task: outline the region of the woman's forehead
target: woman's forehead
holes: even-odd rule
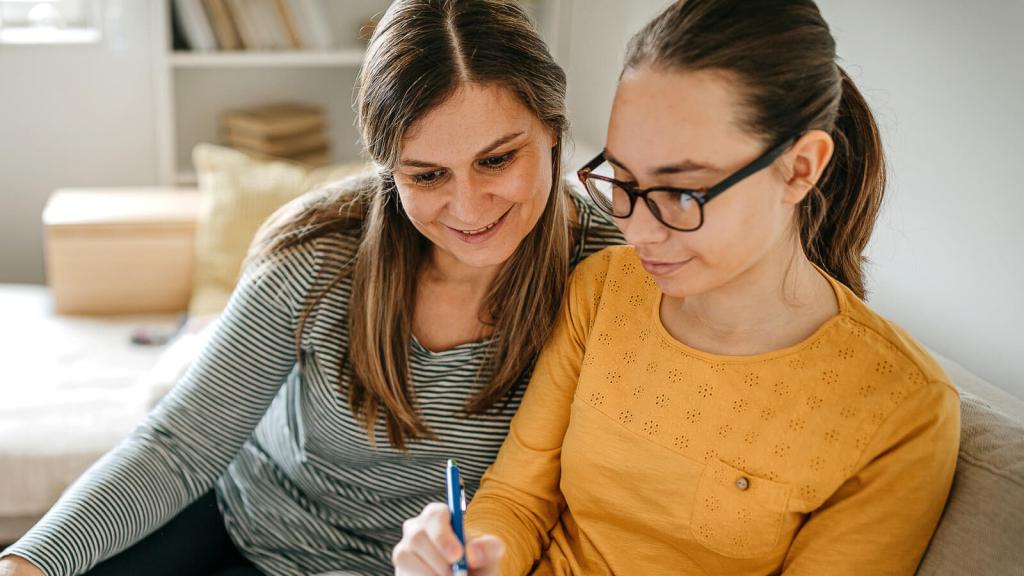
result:
[[[406,131],[402,140],[401,158],[411,157],[421,160],[431,157],[458,157],[478,154],[500,139],[517,134],[517,140],[533,137],[542,125],[536,115],[520,101],[518,97],[506,88],[494,85],[469,84],[460,87],[449,97],[429,111]]]
[[[628,163],[648,165],[680,162],[684,158],[693,162],[713,164],[715,159],[728,156],[733,149],[759,146],[759,138],[743,129],[740,117],[744,110],[741,100],[740,86],[727,75],[716,71],[678,71],[644,67],[624,73],[618,86],[608,127],[607,148],[616,157]]]

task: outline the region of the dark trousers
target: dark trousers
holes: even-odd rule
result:
[[[216,497],[211,491],[190,505],[164,526],[126,550],[94,567],[85,576],[261,576],[260,572],[240,554],[228,536],[216,502]]]

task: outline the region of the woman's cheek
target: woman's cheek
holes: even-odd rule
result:
[[[519,158],[507,171],[511,177],[508,182],[511,186],[509,199],[522,203],[525,203],[545,195],[551,189],[551,167],[543,163],[537,154],[531,152]]]
[[[399,195],[403,209],[410,219],[417,222],[428,223],[435,220],[440,209],[440,203],[435,200],[428,197],[426,192],[418,191],[413,191],[408,189],[402,190],[401,187]]]

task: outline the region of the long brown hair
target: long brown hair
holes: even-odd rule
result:
[[[863,298],[865,294],[863,271],[863,252],[870,237],[883,198],[886,178],[885,160],[876,122],[861,93],[836,61],[835,41],[813,0],[680,0],[661,13],[632,38],[627,50],[626,69],[647,65],[682,70],[721,70],[733,74],[744,91],[747,128],[762,136],[765,142],[773,144],[813,128],[831,133],[836,149],[817,186],[806,196],[796,216],[802,246],[809,259]]]
[[[409,348],[417,275],[432,247],[404,215],[393,177],[403,136],[412,125],[466,83],[501,86],[517,96],[557,137],[552,153],[552,186],[543,214],[492,283],[479,314],[491,329],[483,376],[490,381],[466,404],[467,413],[482,413],[509,394],[539,352],[553,325],[568,273],[572,228],[569,221],[568,192],[562,178],[561,153],[568,122],[565,107],[566,74],[553,60],[526,13],[517,3],[500,0],[398,0],[391,5],[376,27],[360,73],[356,106],[364,146],[376,168],[376,174],[301,199],[268,222],[251,251],[259,258],[337,230],[361,230],[361,241],[352,266],[345,273],[353,278],[348,318],[349,339],[347,361],[354,374],[347,393],[351,410],[364,424],[372,442],[379,419],[383,418],[390,445],[401,449],[412,439],[432,437],[419,413],[410,383]]]

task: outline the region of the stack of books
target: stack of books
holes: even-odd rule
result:
[[[331,163],[331,149],[327,131],[326,117],[322,109],[311,105],[295,103],[276,103],[252,108],[227,111],[222,116],[223,144],[257,156],[283,158],[312,167],[318,167]]]
[[[322,0],[172,0],[171,5],[175,50],[209,51],[224,50],[328,50],[337,48]]]

